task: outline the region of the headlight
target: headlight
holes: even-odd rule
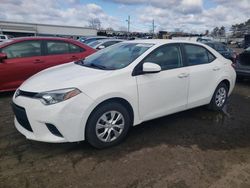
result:
[[[45,92],[39,93],[33,97],[40,99],[40,100],[43,104],[48,105],[55,104],[64,101],[73,97],[81,93],[81,91],[79,89],[75,88],[67,88],[69,89],[64,89],[56,90]]]

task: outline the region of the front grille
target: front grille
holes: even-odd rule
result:
[[[12,104],[12,108],[16,118],[18,122],[22,127],[31,132],[33,132],[33,131],[28,120],[26,112],[24,108],[17,105],[13,103]]]

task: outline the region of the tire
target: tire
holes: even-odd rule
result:
[[[208,107],[210,107],[208,108],[215,111],[219,111],[222,110],[226,103],[228,98],[228,93],[229,89],[227,85],[226,84],[222,82],[223,83],[220,83],[217,87],[215,91]]]
[[[127,109],[121,104],[117,102],[107,102],[103,104],[102,104],[95,109],[91,114],[87,122],[86,130],[85,131],[86,139],[90,145],[96,148],[101,149],[109,147],[116,145],[126,138],[129,128],[131,125],[131,118]]]

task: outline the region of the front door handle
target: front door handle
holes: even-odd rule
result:
[[[42,63],[45,62],[40,59],[36,59],[35,58],[34,63]]]
[[[182,73],[177,76],[180,78],[185,78],[189,76],[189,73]]]
[[[79,59],[75,56],[71,56],[70,59],[74,60]]]

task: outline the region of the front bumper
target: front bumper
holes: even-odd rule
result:
[[[86,121],[85,112],[92,105],[93,100],[84,94],[82,93],[72,98],[67,100],[56,104],[50,105],[45,105],[41,103],[39,99],[30,98],[28,97],[18,96],[17,98],[13,97],[13,110],[15,114],[15,121],[14,119],[15,126],[20,133],[21,133],[28,139],[45,142],[57,143],[64,142],[73,142],[80,141],[84,140],[84,133]]]

